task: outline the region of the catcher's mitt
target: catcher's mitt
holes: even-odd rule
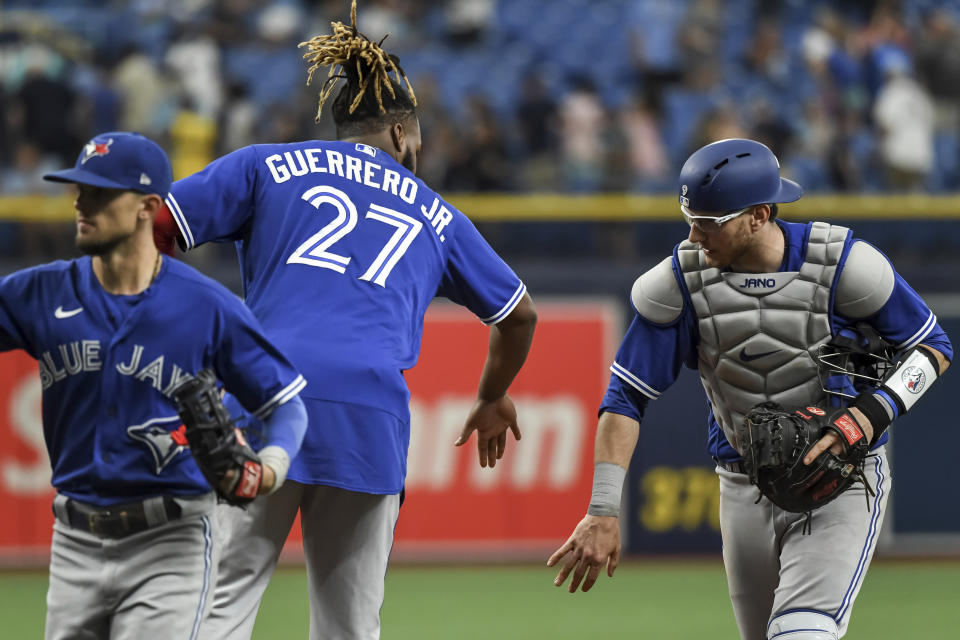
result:
[[[767,402],[754,406],[745,418],[737,434],[742,450],[745,469],[750,479],[771,502],[787,511],[799,513],[809,512],[830,502],[859,479],[868,491],[873,492],[863,473],[865,461],[869,446],[862,431],[846,409],[833,409],[830,413],[818,407],[809,407],[789,412],[776,403]],[[845,448],[844,453],[838,456],[827,449],[808,465],[803,465],[803,458],[828,430],[838,433]]]
[[[259,457],[248,445],[239,429],[235,426],[221,400],[214,371],[205,369],[175,388],[172,395],[177,411],[185,426],[185,435],[196,463],[210,484],[224,501],[237,506],[246,505],[257,496],[262,478],[262,466]]]

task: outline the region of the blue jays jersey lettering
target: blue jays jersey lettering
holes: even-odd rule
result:
[[[0,279],[0,350],[22,348],[38,361],[41,384],[44,433],[53,469],[52,483],[60,493],[91,503],[104,505],[157,495],[193,495],[211,490],[190,456],[169,394],[180,381],[205,367],[213,367],[223,382],[253,414],[263,417],[297,394],[306,382],[266,338],[247,308],[227,290],[178,261],[165,260],[155,280],[143,293],[133,296],[114,296],[105,292],[95,277],[89,256],[72,261],[61,261],[21,271]]]
[[[607,393],[601,405],[601,412],[610,411],[640,420],[645,401],[658,398],[676,379],[682,366],[697,369],[698,325],[681,277],[677,277],[685,297],[683,312],[671,323],[659,325],[636,314],[625,336],[611,368],[612,373]],[[909,349],[923,341],[951,357],[952,348],[934,314],[910,286],[897,273],[892,293],[879,311],[870,318],[870,323],[878,333],[901,349]],[[738,276],[733,283],[747,295],[762,295],[781,288],[803,263],[811,225],[776,220],[786,239],[785,255],[778,274],[759,274],[755,277]],[[721,460],[738,460],[739,455],[728,442],[711,412],[708,417],[710,454]],[[741,361],[750,362],[777,355],[775,350],[750,351],[743,349],[736,354]],[[834,307],[830,319],[834,336],[854,322],[840,315]],[[854,238],[848,235],[835,279],[839,278]],[[886,433],[877,445],[887,442]],[[677,272],[676,257],[673,271]]]
[[[407,423],[409,395],[402,372],[417,363],[425,310],[435,296],[444,296],[467,307],[485,323],[495,324],[510,313],[526,293],[523,283],[490,247],[467,218],[384,152],[366,145],[339,141],[309,141],[300,143],[250,146],[218,159],[201,172],[174,183],[167,201],[186,250],[208,241],[236,241],[240,260],[245,300],[266,331],[310,382],[304,397],[374,408]],[[300,455],[309,457],[319,450],[338,451],[333,429],[309,428]],[[390,427],[378,443],[383,452],[406,451],[408,432]],[[308,481],[337,483],[318,469]],[[402,465],[398,464],[392,486],[402,483]],[[357,466],[376,463],[359,455]],[[379,489],[352,485],[355,490]]]

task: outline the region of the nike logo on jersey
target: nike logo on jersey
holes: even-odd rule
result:
[[[739,358],[741,361],[748,362],[767,356],[777,353],[781,350],[779,349],[760,353],[752,354],[748,354],[745,347],[740,350],[739,354]]]
[[[65,311],[62,306],[58,306],[54,313],[55,317],[58,319],[64,319],[72,317],[82,312],[84,307],[80,307],[67,311]]]

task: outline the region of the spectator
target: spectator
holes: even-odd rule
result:
[[[232,151],[255,143],[255,129],[258,116],[255,104],[250,100],[248,91],[243,83],[235,82],[230,85],[220,127],[220,134],[218,155],[223,155]]]
[[[941,176],[940,189],[955,190],[960,188],[960,31],[953,16],[946,10],[936,9],[926,17],[921,35],[917,41],[916,64],[918,79],[929,91],[934,101],[936,113],[936,148],[937,154],[936,167]]]
[[[899,190],[916,190],[922,188],[926,177],[933,167],[934,157],[933,143],[934,117],[934,106],[928,93],[910,74],[910,63],[907,56],[891,48],[886,55],[881,58],[879,67],[885,79],[879,91],[874,108],[874,116],[879,130],[880,152],[886,171],[888,187]]]
[[[182,94],[186,96],[195,107],[196,113],[203,118],[212,119],[217,118],[223,106],[224,91],[220,57],[220,48],[202,22],[185,29],[173,42],[167,52],[165,62],[179,82]]]
[[[465,46],[475,44],[481,41],[490,27],[494,15],[495,5],[493,0],[448,0],[445,12],[446,25],[448,38],[451,43],[458,46]]]
[[[658,115],[654,109],[649,94],[638,92],[625,108],[620,112],[619,123],[626,146],[626,161],[630,171],[629,188],[635,190],[664,189],[673,184],[672,171],[664,144],[657,125]]]
[[[684,4],[675,0],[649,0],[634,3],[627,16],[629,37],[632,57],[637,70],[640,82],[649,96],[648,100],[658,112],[661,108],[663,91],[680,80],[683,61],[681,57],[678,37],[683,27],[686,8]],[[655,24],[657,28],[650,28]]]
[[[468,102],[467,131],[466,141],[462,145],[466,153],[453,159],[446,180],[447,188],[456,191],[476,192],[491,191],[505,191],[510,189],[512,171],[503,141],[504,136],[498,126],[497,121],[488,102],[480,96],[472,96]]]
[[[135,48],[129,48],[122,57],[114,71],[113,82],[121,97],[123,106],[120,118],[120,125],[123,130],[139,132],[148,137],[162,139],[175,112],[173,108],[177,99],[173,86],[154,61],[143,52]]]
[[[55,154],[58,163],[65,164],[75,160],[75,153],[80,143],[76,128],[74,109],[76,105],[76,97],[74,91],[64,79],[49,74],[40,60],[34,60],[29,63],[24,80],[14,98],[16,108],[20,114],[20,130],[24,138],[35,146],[43,153]]]
[[[787,89],[791,86],[789,60],[782,46],[782,29],[778,24],[770,20],[760,20],[754,30],[742,61],[743,70],[762,84],[762,89],[767,92],[779,91]]]
[[[558,117],[556,101],[551,97],[542,78],[542,70],[535,68],[527,73],[522,82],[521,97],[516,110],[516,122],[518,129],[518,136],[522,143],[522,153],[525,159],[521,166],[523,187],[533,190],[551,190],[556,188],[557,180],[557,164],[555,160],[558,143]]]
[[[561,100],[559,111],[561,150],[566,187],[573,191],[595,191],[601,186],[603,177],[602,172],[606,160],[603,136],[606,123],[606,115],[595,88],[591,80],[585,76],[574,79],[571,91]]]
[[[916,66],[918,79],[929,91],[936,102],[938,129],[955,134],[960,130],[960,30],[951,14],[942,8],[931,12],[924,22],[922,34],[917,43]]]

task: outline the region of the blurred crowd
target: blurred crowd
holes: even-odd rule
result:
[[[358,0],[359,29],[398,56],[417,93],[424,140],[421,176],[438,191],[670,192],[685,155],[711,140],[744,136],[762,140],[778,154],[785,171],[811,191],[956,191],[960,184],[960,0]],[[214,157],[247,144],[334,137],[329,113],[314,123],[319,81],[309,88],[298,42],[328,31],[331,19],[349,22],[349,0],[3,0],[0,9],[0,194],[61,193],[39,177],[48,170],[72,164],[81,145],[94,133],[118,129],[139,131],[160,141],[170,153],[178,178],[198,170]]]
[[[360,0],[359,28],[398,54],[418,93],[425,136],[424,178],[441,189],[451,191],[572,190],[669,190],[685,154],[703,143],[724,137],[749,136],[764,140],[809,190],[957,189],[960,122],[960,6],[944,2],[696,0]],[[136,130],[163,141],[174,158],[178,177],[194,171],[217,155],[257,141],[282,141],[332,136],[329,116],[314,124],[317,85],[308,89],[297,43],[326,30],[331,19],[349,20],[349,0],[135,0],[131,2],[6,1],[0,23],[0,164],[4,194],[48,190],[36,177],[45,170],[71,161],[80,144],[94,132],[116,129]]]

